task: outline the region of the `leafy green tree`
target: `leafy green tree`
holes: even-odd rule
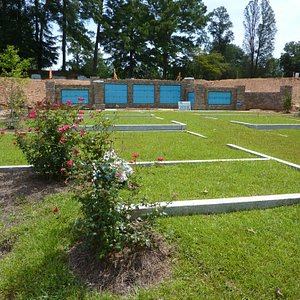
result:
[[[157,62],[157,66],[162,72],[162,79],[171,78],[167,75],[171,73],[172,68],[180,59],[185,60],[192,57],[192,53],[196,46],[199,46],[202,39],[203,29],[207,23],[206,8],[202,1],[196,0],[180,0],[176,1],[170,0],[147,0],[147,5],[152,18],[151,23],[151,34],[149,44],[151,45],[155,59]]]
[[[209,21],[210,23],[208,27],[208,32],[212,35],[212,39],[211,52],[218,52],[225,56],[226,50],[227,45],[231,43],[234,39],[234,35],[231,29],[233,26],[228,13],[225,7],[221,6],[213,10],[213,12],[209,14],[210,19]]]
[[[18,54],[18,50],[13,46],[7,46],[4,52],[0,53],[0,76],[4,77],[3,81],[4,91],[4,95],[8,103],[8,107],[10,111],[10,120],[8,126],[10,128],[14,128],[21,111],[24,104],[25,96],[23,89],[25,82],[23,79],[27,76],[27,71],[30,65],[30,59],[21,59]]]
[[[62,61],[62,71],[66,71],[66,63],[67,65],[66,57],[67,59],[68,38],[75,39],[73,40],[80,42],[84,46],[89,44],[89,38],[87,29],[85,28],[84,21],[81,17],[82,11],[82,2],[79,0],[54,0],[52,3],[52,12],[59,27],[62,34],[61,39]]]
[[[191,67],[193,71],[193,76],[196,78],[210,80],[217,80],[221,79],[224,75],[229,70],[229,66],[225,61],[224,57],[219,53],[214,52],[216,53],[214,53],[209,54],[205,53],[200,53],[196,55],[192,64]]]
[[[142,66],[145,58],[150,59],[149,55],[151,56],[147,43],[149,33],[151,29],[149,21],[150,20],[149,13],[145,4],[138,0],[120,0],[116,1],[107,1],[105,16],[104,39],[103,47],[105,51],[111,54],[111,62],[118,71],[118,75],[122,77],[134,77],[139,76],[137,71],[140,65]]]
[[[259,71],[263,70],[267,61],[271,58],[274,50],[275,35],[277,31],[276,27],[276,23],[274,11],[270,5],[269,0],[261,0],[260,5],[258,0],[251,0],[246,7],[244,13],[244,27],[245,29],[244,46],[245,51],[249,58],[249,73],[250,77],[254,77],[262,74],[259,74]]]
[[[280,61],[280,66],[282,67],[284,74],[284,76],[290,77],[296,72],[300,73],[300,41],[296,42],[292,41],[293,42],[286,43],[284,49],[284,53],[281,54]]]
[[[229,44],[226,46],[226,50],[224,56],[225,60],[229,67],[228,66],[227,72],[223,74],[223,79],[228,78],[236,78],[245,77],[248,75],[245,73],[245,69],[246,59],[244,51],[238,46],[233,44]]]
[[[33,22],[29,13],[30,8],[26,0],[1,0],[0,5],[0,52],[4,51],[8,45],[13,45],[20,50],[19,55],[24,58],[29,58],[34,56],[34,52],[35,46],[34,37]]]
[[[53,20],[53,15],[51,14],[51,10],[52,2],[49,0],[42,1],[38,0],[33,0],[32,6],[30,10],[30,14],[34,22],[34,38],[36,46],[34,48],[34,63],[39,71],[44,67],[49,67],[57,62],[58,56],[57,48],[56,43],[57,39],[53,35],[51,29],[51,23]]]
[[[93,21],[96,25],[97,26],[96,31],[94,46],[93,61],[92,74],[96,76],[99,72],[98,67],[102,66],[98,62],[99,47],[102,43],[103,38],[104,18],[103,14],[104,6],[104,1],[102,0],[82,0],[82,7],[83,11],[82,13],[84,17],[88,19],[92,19]]]

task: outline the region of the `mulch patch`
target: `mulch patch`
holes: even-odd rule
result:
[[[155,247],[148,249],[131,250],[127,249],[121,252],[111,255],[102,260],[98,259],[97,255],[88,249],[82,242],[78,242],[69,252],[69,264],[71,269],[81,282],[85,283],[90,289],[109,292],[120,295],[128,295],[132,294],[139,288],[147,288],[152,287],[170,276],[170,268],[171,247],[161,238],[156,238]]]
[[[26,202],[33,203],[41,200],[47,195],[67,191],[67,188],[64,182],[60,182],[53,180],[46,179],[33,173],[31,169],[25,170],[12,169],[8,170],[0,170],[0,207],[1,211],[0,218],[0,222],[1,222],[8,226],[7,221],[8,216],[12,213],[18,213],[18,206]]]

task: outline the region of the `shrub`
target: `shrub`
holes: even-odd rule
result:
[[[112,147],[112,143],[109,139],[108,127],[110,124],[107,118],[103,118],[101,113],[95,113],[96,122],[98,131],[94,132],[79,128],[78,124],[84,119],[81,115],[84,111],[79,111],[70,105],[41,105],[28,113],[30,125],[34,128],[17,134],[17,142],[36,172],[50,177],[65,178],[72,185],[75,196],[81,203],[82,217],[76,221],[76,227],[88,245],[102,257],[112,252],[116,252],[126,248],[149,247],[153,246],[153,223],[157,214],[155,208],[153,213],[143,218],[131,218],[131,207],[132,199],[137,195],[136,186],[130,180],[133,171],[129,164],[117,156]],[[120,195],[120,190],[125,188],[131,189],[131,196],[124,200]]]
[[[79,129],[79,123],[83,120],[83,116],[78,116],[78,110],[70,105],[62,105],[54,104],[54,105],[39,103],[34,109],[29,112],[28,119],[30,128],[17,133],[17,143],[25,155],[28,162],[33,165],[34,171],[39,174],[54,178],[66,178],[68,174],[68,170],[72,169],[72,161],[71,159],[73,151],[78,148],[80,141],[85,133],[85,131]],[[105,130],[98,134],[98,138],[97,145],[101,146],[107,135]],[[104,125],[104,121],[98,119],[98,123]],[[89,143],[94,143],[94,137]],[[86,142],[87,152],[89,151],[88,146]]]
[[[78,155],[73,159],[74,163],[74,167],[72,171],[72,180],[77,199],[82,203],[81,209],[84,216],[76,222],[77,228],[85,238],[86,243],[91,247],[102,257],[112,252],[117,252],[126,248],[133,249],[153,246],[153,223],[158,212],[154,209],[153,213],[143,218],[131,218],[131,210],[130,205],[136,193],[135,189],[132,189],[131,197],[125,200],[120,195],[120,190],[126,188],[138,185],[131,183],[132,169],[127,162],[118,157],[112,148],[110,143],[106,143],[108,147],[103,155],[95,155],[100,149],[95,147],[93,156],[83,155]]]
[[[8,107],[10,111],[10,119],[7,125],[8,128],[15,128],[22,111],[25,101],[25,96],[23,88],[26,83],[26,79],[24,79],[27,75],[27,71],[30,65],[31,59],[21,59],[18,54],[18,50],[13,47],[15,46],[7,46],[3,53],[0,53],[0,74],[3,78],[3,82],[4,90],[3,88],[4,95],[8,103]]]

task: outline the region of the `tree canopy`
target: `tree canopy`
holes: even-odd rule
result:
[[[175,79],[180,71],[183,77],[191,76],[200,77],[205,79],[216,78],[220,79],[227,78],[265,76],[276,76],[280,73],[279,62],[273,58],[276,24],[274,12],[268,0],[250,0],[244,11],[244,22],[245,32],[243,49],[234,44],[233,26],[226,8],[221,6],[208,13],[204,0],[0,0],[0,53],[9,45],[15,46],[21,58],[31,58],[31,69],[40,70],[57,64],[59,57],[62,61],[61,70],[89,76],[111,76],[113,69],[116,69],[120,78],[154,78]],[[280,61],[286,75],[292,73],[288,69],[288,62],[291,58],[288,49]]]

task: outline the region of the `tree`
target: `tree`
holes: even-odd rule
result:
[[[84,46],[89,44],[89,40],[88,31],[84,25],[84,21],[81,16],[82,12],[82,2],[79,0],[53,0],[52,3],[52,12],[54,16],[55,14],[55,19],[60,28],[62,35],[61,39],[62,61],[62,71],[66,71],[67,46],[68,38],[71,38],[79,42]]]
[[[103,46],[105,51],[111,54],[111,61],[114,67],[118,69],[118,74],[122,77],[134,77],[139,76],[138,71],[139,67],[143,65],[146,57],[148,61],[151,56],[147,43],[149,33],[151,29],[149,21],[151,20],[146,5],[139,0],[121,0],[113,1],[107,1],[107,4],[105,14],[105,20],[103,36],[104,36]]]
[[[213,12],[209,14],[210,20],[209,19],[210,24],[208,28],[209,33],[212,35],[212,39],[211,52],[216,52],[221,53],[225,57],[227,45],[231,43],[234,39],[234,35],[231,29],[233,26],[228,13],[225,7],[221,6],[213,10]]]
[[[214,53],[209,54],[205,53],[200,53],[195,55],[194,60],[191,66],[191,68],[193,71],[193,75],[195,78],[199,78],[209,80],[217,80],[221,79],[224,75],[229,70],[229,66],[225,61],[224,57],[219,53],[214,52],[216,53]]]
[[[280,61],[280,66],[282,67],[284,74],[284,76],[290,77],[296,72],[300,73],[300,41],[296,42],[292,41],[293,42],[286,43],[284,49],[285,52],[281,54]]]
[[[21,59],[18,54],[18,50],[13,46],[7,46],[4,52],[0,53],[0,76],[4,77],[4,84],[3,82],[4,89],[3,91],[8,103],[8,107],[10,111],[10,121],[7,128],[14,128],[16,124],[17,119],[21,112],[24,103],[25,95],[23,89],[24,82],[23,78],[27,76],[27,71],[30,65],[30,59]]]
[[[99,46],[101,45],[103,37],[103,33],[102,35],[103,30],[104,16],[103,18],[104,1],[102,0],[82,0],[83,15],[87,18],[91,18],[97,26],[96,31],[95,41],[94,43],[93,64],[92,71],[93,75],[97,75],[98,71],[98,67],[102,64],[99,65],[98,62]]]
[[[275,15],[273,10],[270,5],[268,0],[261,0],[260,4],[259,6],[258,0],[251,0],[246,7],[244,13],[245,20],[244,21],[245,34],[244,41],[244,47],[245,51],[249,58],[249,73],[250,77],[254,77],[258,75],[258,71],[262,70],[265,66],[266,62],[271,58],[274,48],[275,35],[277,30],[276,25]]]
[[[52,35],[50,23],[53,21],[53,17],[51,13],[51,1],[49,0],[41,1],[37,0],[33,0],[33,4],[30,15],[34,21],[34,38],[35,42],[34,53],[34,62],[38,70],[40,70],[44,67],[49,67],[57,62],[58,56],[56,42],[56,38]]]
[[[202,31],[207,22],[206,7],[202,1],[196,0],[180,0],[176,1],[170,0],[148,0],[147,3],[152,18],[151,23],[151,34],[149,43],[152,46],[154,55],[157,62],[157,66],[162,70],[162,78],[166,79],[168,77],[168,73],[171,74],[172,66],[178,62],[178,60],[187,60],[188,57],[192,58],[192,53],[196,46],[200,46]]]
[[[24,58],[29,58],[34,56],[34,51],[35,47],[34,38],[33,22],[30,16],[29,12],[30,8],[28,4],[25,0],[1,0],[0,3],[0,52],[4,51],[8,45],[13,45],[20,50],[19,55]]]

